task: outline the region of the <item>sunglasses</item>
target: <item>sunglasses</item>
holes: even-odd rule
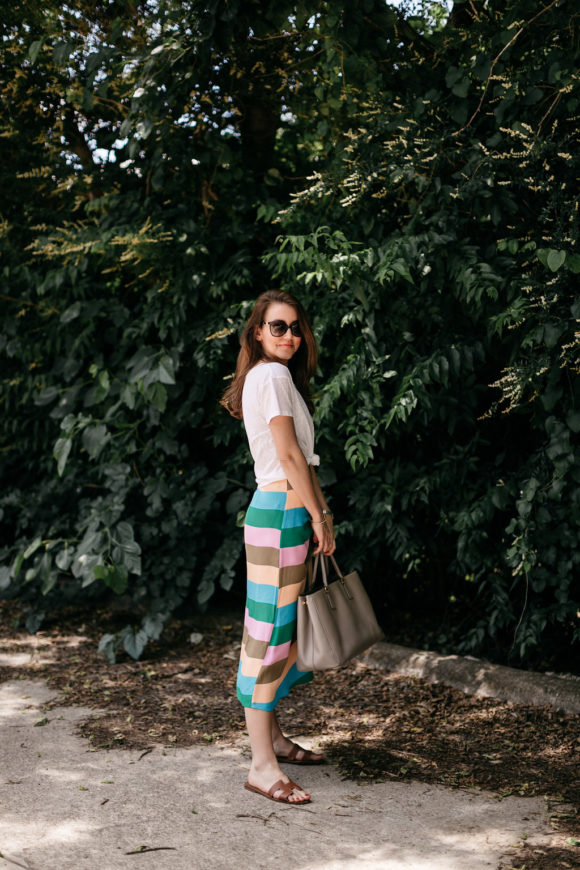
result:
[[[272,321],[263,321],[261,325],[269,325],[271,335],[274,337],[284,337],[289,328],[292,335],[296,337],[302,337],[302,334],[298,319],[289,325],[283,320],[274,320]]]

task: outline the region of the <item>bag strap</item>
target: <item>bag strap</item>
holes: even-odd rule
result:
[[[321,567],[323,585],[327,588],[328,587],[327,564],[327,558],[330,558],[333,566],[340,580],[344,583],[344,577],[333,555],[329,557],[322,555],[321,559],[320,554],[316,554],[314,561],[314,565],[310,582],[307,587],[311,590],[314,586],[317,578],[319,563]]]
[[[338,576],[341,580],[344,580],[344,577],[339,567],[333,554],[332,553],[329,557]]]
[[[327,563],[326,558],[323,554],[320,560],[322,573],[323,584],[325,588],[328,588],[327,569]]]
[[[315,586],[318,574],[319,565],[321,561],[320,558],[320,554],[316,554],[309,584],[307,589],[312,590]],[[324,563],[324,556],[322,562],[322,571],[323,583],[326,587],[328,585],[326,573],[326,567]]]

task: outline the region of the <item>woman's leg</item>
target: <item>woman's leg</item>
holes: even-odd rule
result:
[[[291,608],[295,608],[303,576],[311,530],[306,511],[286,480],[280,480],[255,493],[247,512],[244,533],[247,561],[248,595],[237,687],[238,698],[244,706],[252,754],[252,762],[248,780],[250,785],[266,792],[278,781],[286,783],[290,780],[281,769],[276,754],[287,755],[286,745],[291,749],[291,744],[282,735],[273,709],[265,711],[266,706],[275,708],[278,692],[284,697],[294,683],[305,682],[313,677],[307,673],[300,675],[295,666],[296,654],[294,634],[294,619],[288,619]],[[302,789],[296,787],[290,800],[301,803],[308,797]],[[292,511],[289,516],[299,525],[286,524],[280,514]]]
[[[272,711],[271,730],[272,743],[275,755],[283,756],[288,755],[292,748],[295,744],[284,735],[278,720],[276,712]],[[312,758],[313,764],[323,760],[324,755],[320,753],[313,753]],[[299,763],[307,752],[300,747],[295,760]]]
[[[274,750],[272,735],[275,716],[274,711],[268,711],[246,707],[245,712],[247,728],[250,740],[252,756],[252,762],[248,779],[250,784],[266,792],[278,781],[288,782],[289,778],[281,769]],[[301,802],[310,796],[299,788],[295,788],[288,800],[292,802]]]

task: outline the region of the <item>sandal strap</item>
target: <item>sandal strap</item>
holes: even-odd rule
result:
[[[290,782],[287,783],[282,780],[278,780],[268,791],[269,794],[272,798],[278,790],[282,793],[278,797],[278,799],[285,799],[293,792],[296,785]]]
[[[298,744],[292,742],[292,747],[286,757],[288,761],[293,761],[296,757],[301,748]]]
[[[289,762],[294,761],[300,751],[304,754],[300,760],[301,763],[306,763],[312,758],[314,754],[311,750],[305,749],[292,741],[292,747],[290,751],[286,757]]]

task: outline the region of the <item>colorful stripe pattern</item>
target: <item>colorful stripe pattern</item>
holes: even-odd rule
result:
[[[287,480],[276,482],[256,491],[247,512],[244,533],[247,563],[247,596],[242,646],[237,681],[237,696],[243,706],[272,711],[280,699],[288,695],[293,685],[309,682],[313,677],[312,673],[298,671],[296,664],[296,635],[297,601],[304,587],[311,529],[308,513]]]

